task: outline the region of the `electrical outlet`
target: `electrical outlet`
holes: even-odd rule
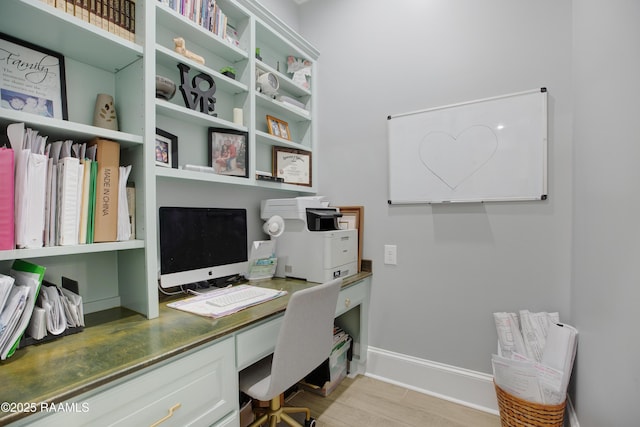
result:
[[[384,248],[384,263],[386,264],[393,265],[397,265],[397,246],[395,245],[385,245]]]

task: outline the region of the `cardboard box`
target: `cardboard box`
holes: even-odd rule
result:
[[[247,427],[255,420],[255,416],[253,412],[252,404],[252,400],[249,400],[241,406],[239,413],[240,423],[240,427]]]
[[[347,339],[337,344],[334,348],[328,359],[305,378],[300,384],[304,389],[323,396],[328,396],[340,383],[347,375],[348,369],[348,359],[347,357],[352,341],[351,337],[347,337]]]

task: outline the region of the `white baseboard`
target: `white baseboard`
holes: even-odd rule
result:
[[[497,415],[499,414],[492,375],[440,363],[417,358],[369,346],[367,354],[366,375],[387,382],[469,407]],[[580,427],[573,406],[569,400],[567,407],[567,418],[569,422],[569,427]]]

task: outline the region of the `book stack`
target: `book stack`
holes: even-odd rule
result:
[[[7,128],[12,147],[0,149],[0,201],[0,250],[39,248],[45,246],[62,246],[101,242],[109,242],[131,239],[131,222],[135,220],[133,212],[129,212],[126,183],[131,167],[119,167],[120,147],[118,142],[97,138],[87,143],[79,143],[71,140],[47,142],[47,136],[40,135],[38,131],[24,127],[24,123],[12,123]]]
[[[135,41],[135,30],[136,4],[135,0],[41,0],[44,2],[82,20],[130,41]]]
[[[214,34],[227,40],[227,16],[224,14],[215,0],[158,0],[158,1],[192,21],[198,25],[203,27]],[[237,34],[234,35],[233,40],[237,40]]]

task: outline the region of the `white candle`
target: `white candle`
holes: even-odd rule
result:
[[[242,125],[243,123],[243,110],[240,108],[234,108],[233,111],[233,121],[235,124]]]

